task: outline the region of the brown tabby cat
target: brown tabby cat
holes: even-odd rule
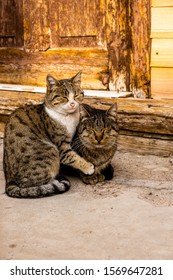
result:
[[[117,148],[118,125],[117,122],[117,105],[115,104],[111,106],[108,110],[102,110],[93,108],[85,103],[80,106],[80,122],[77,129],[76,133],[72,141],[72,149],[76,151],[77,153],[95,166],[95,170],[94,174],[90,175],[85,175],[80,172],[80,175],[84,183],[89,184],[95,184],[102,181],[112,179],[113,175],[113,168],[111,165],[111,161]]]
[[[6,125],[4,140],[4,170],[6,181],[6,192],[10,197],[27,198],[34,198],[62,193],[68,190],[70,186],[70,182],[65,178],[59,175],[60,162],[78,169],[83,173],[91,175],[94,171],[94,165],[86,161],[74,152],[71,148],[70,143],[79,121],[79,102],[83,97],[83,92],[80,87],[81,79],[81,73],[79,73],[70,79],[58,80],[48,74],[47,79],[47,92],[45,96],[45,100],[43,104],[35,105],[27,105],[23,108],[17,109],[11,116]]]

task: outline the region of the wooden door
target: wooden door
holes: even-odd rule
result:
[[[79,70],[83,70],[82,83],[83,88],[90,89],[106,89],[120,91],[139,91],[146,86],[146,95],[148,95],[149,81],[149,23],[150,8],[148,0],[132,1],[128,0],[33,0],[3,0],[3,7],[15,6],[15,21],[10,10],[3,9],[3,18],[7,18],[8,14],[9,25],[14,26],[12,33],[8,33],[16,40],[13,44],[7,43],[8,47],[14,46],[18,47],[23,46],[23,49],[0,49],[0,83],[7,83],[24,84],[35,85],[45,85],[45,78],[48,73],[60,78],[73,76]],[[4,34],[9,35],[6,30]]]
[[[24,0],[24,15],[25,47],[34,50],[45,50],[49,48],[62,47],[106,47],[106,43],[105,39],[106,35],[104,31],[105,27],[105,0],[56,0],[41,0],[37,1],[33,0],[28,1]]]
[[[15,13],[18,14],[22,8],[23,14],[23,36],[18,36],[23,39],[23,49],[1,49],[0,62],[2,62],[0,69],[1,73],[0,78],[0,83],[10,83],[36,85],[45,85],[46,80],[45,77],[49,73],[58,78],[70,77],[80,70],[84,71],[82,76],[83,88],[100,89],[107,89],[107,84],[108,68],[108,54],[106,44],[106,35],[104,31],[105,27],[105,0],[37,0],[39,1],[31,0],[15,0],[15,6],[18,2],[18,12],[16,7]],[[12,16],[9,9],[5,15],[4,11],[3,18],[8,15],[9,20],[14,19],[14,12]],[[22,45],[18,42],[14,44],[7,44],[8,47]],[[8,5],[12,4],[13,0],[5,0]],[[9,25],[16,26],[11,20]],[[20,30],[18,25],[17,30]],[[13,34],[16,34],[14,29]]]

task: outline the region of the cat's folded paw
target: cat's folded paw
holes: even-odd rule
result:
[[[88,163],[88,167],[85,171],[84,174],[88,175],[92,175],[93,174],[95,170],[94,169],[94,165],[90,163]]]
[[[94,174],[90,176],[86,176],[82,174],[81,175],[82,181],[86,184],[94,185],[100,182],[103,182],[105,180],[105,176],[102,174]]]

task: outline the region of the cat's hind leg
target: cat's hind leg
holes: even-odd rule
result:
[[[7,195],[12,197],[23,198],[34,198],[59,194],[63,193],[69,190],[70,186],[70,182],[65,178],[59,175],[60,162],[59,159],[59,153],[56,147],[52,146],[44,145],[40,145],[34,153],[34,149],[29,158],[26,154],[20,160],[18,165],[18,169],[15,174],[11,174],[10,178],[7,178],[6,191]]]

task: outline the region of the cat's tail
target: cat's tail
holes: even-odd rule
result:
[[[6,194],[11,197],[22,198],[37,198],[41,197],[50,196],[63,193],[69,190],[70,188],[70,181],[66,178],[62,176],[57,176],[56,179],[54,179],[48,183],[40,186],[22,187],[20,187],[13,182],[13,183],[7,185],[6,188]]]

